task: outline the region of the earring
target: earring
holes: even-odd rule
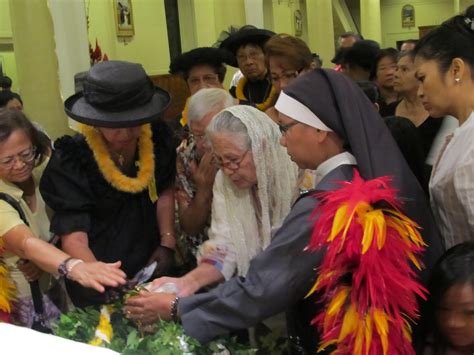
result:
[[[460,78],[456,78],[454,79],[457,85],[458,84],[460,83]]]

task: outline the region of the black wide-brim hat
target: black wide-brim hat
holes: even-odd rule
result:
[[[224,64],[234,65],[235,59],[233,55],[227,51],[223,49],[211,47],[200,47],[184,53],[177,57],[171,62],[169,70],[171,74],[181,74],[189,72],[195,65],[209,65],[214,67],[218,67]]]
[[[74,94],[64,102],[65,111],[68,116],[79,122],[96,127],[121,128],[139,126],[159,119],[172,101],[168,92],[154,85],[140,64],[118,61],[105,61],[94,65],[86,75],[82,92]]]
[[[248,28],[244,27],[231,34],[225,39],[221,42],[219,48],[225,49],[231,52],[234,56],[234,60],[231,66],[238,67],[237,61],[235,57],[239,47],[246,44],[254,44],[258,45],[263,48],[264,45],[268,39],[269,39],[276,34],[270,30],[254,28]]]

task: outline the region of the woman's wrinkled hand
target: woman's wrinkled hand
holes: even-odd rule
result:
[[[105,291],[105,287],[117,287],[126,283],[126,274],[120,269],[121,263],[120,261],[114,263],[92,262],[86,262],[80,263],[73,267],[69,273],[68,278],[80,284],[85,287],[92,288],[101,293]]]
[[[131,297],[126,301],[126,305],[124,309],[125,316],[138,324],[147,325],[156,323],[159,319],[166,320],[171,320],[171,305],[176,296],[175,294],[165,293],[156,293],[145,291],[141,291],[138,296]]]
[[[206,152],[202,157],[198,166],[193,161],[190,165],[190,169],[192,177],[198,189],[203,189],[206,191],[212,191],[212,189],[216,174],[218,170],[217,166],[214,164],[212,152]]]
[[[31,261],[23,259],[22,259],[17,262],[17,266],[18,268],[23,274],[25,278],[28,282],[36,281],[37,280],[42,276],[43,272],[36,264]]]
[[[150,290],[152,292],[167,283],[171,283],[175,284],[178,290],[177,296],[181,297],[185,297],[194,294],[199,288],[198,284],[192,277],[184,276],[179,278],[165,277],[158,278],[153,281]]]

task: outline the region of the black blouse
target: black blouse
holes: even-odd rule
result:
[[[424,159],[426,159],[430,151],[433,142],[441,126],[443,119],[435,118],[428,116],[424,122],[416,128],[420,137],[423,154]],[[383,109],[381,108],[379,112],[382,117],[395,116],[396,114],[396,109],[398,105],[401,101],[397,101],[387,105]]]
[[[159,245],[159,229],[156,212],[156,204],[150,200],[148,189],[136,194],[118,191],[106,181],[99,170],[90,148],[82,135],[65,136],[55,142],[55,149],[41,180],[40,187],[41,193],[47,205],[55,212],[51,224],[51,231],[59,236],[79,231],[86,232],[88,236],[89,246],[97,259],[104,262],[114,262],[120,260],[124,271],[130,277],[144,267],[155,248]],[[174,184],[176,155],[173,143],[171,130],[163,121],[152,124],[155,161],[155,178],[158,195]],[[85,289],[74,283],[68,283],[68,290],[73,301],[77,306],[104,303],[105,299],[95,291]],[[138,168],[134,165],[125,174],[132,177],[136,176]]]
[[[264,102],[267,99],[271,92],[272,86],[272,81],[267,77],[261,80],[251,81],[247,81],[247,82],[243,90],[243,92],[247,100],[239,102],[239,104],[244,104],[252,106],[255,106],[256,104]],[[233,86],[229,91],[234,98],[237,98],[236,93],[237,87]]]

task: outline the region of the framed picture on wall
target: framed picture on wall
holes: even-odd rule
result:
[[[415,9],[412,5],[408,4],[402,7],[402,11],[401,15],[402,19],[402,27],[411,27],[415,26]]]
[[[303,32],[303,19],[301,11],[298,9],[299,10],[295,10],[294,14],[295,26],[295,36],[301,36]]]
[[[114,6],[114,10],[116,26],[117,36],[120,37],[129,37],[134,35],[134,25],[132,5],[132,0],[114,0],[113,2]]]

